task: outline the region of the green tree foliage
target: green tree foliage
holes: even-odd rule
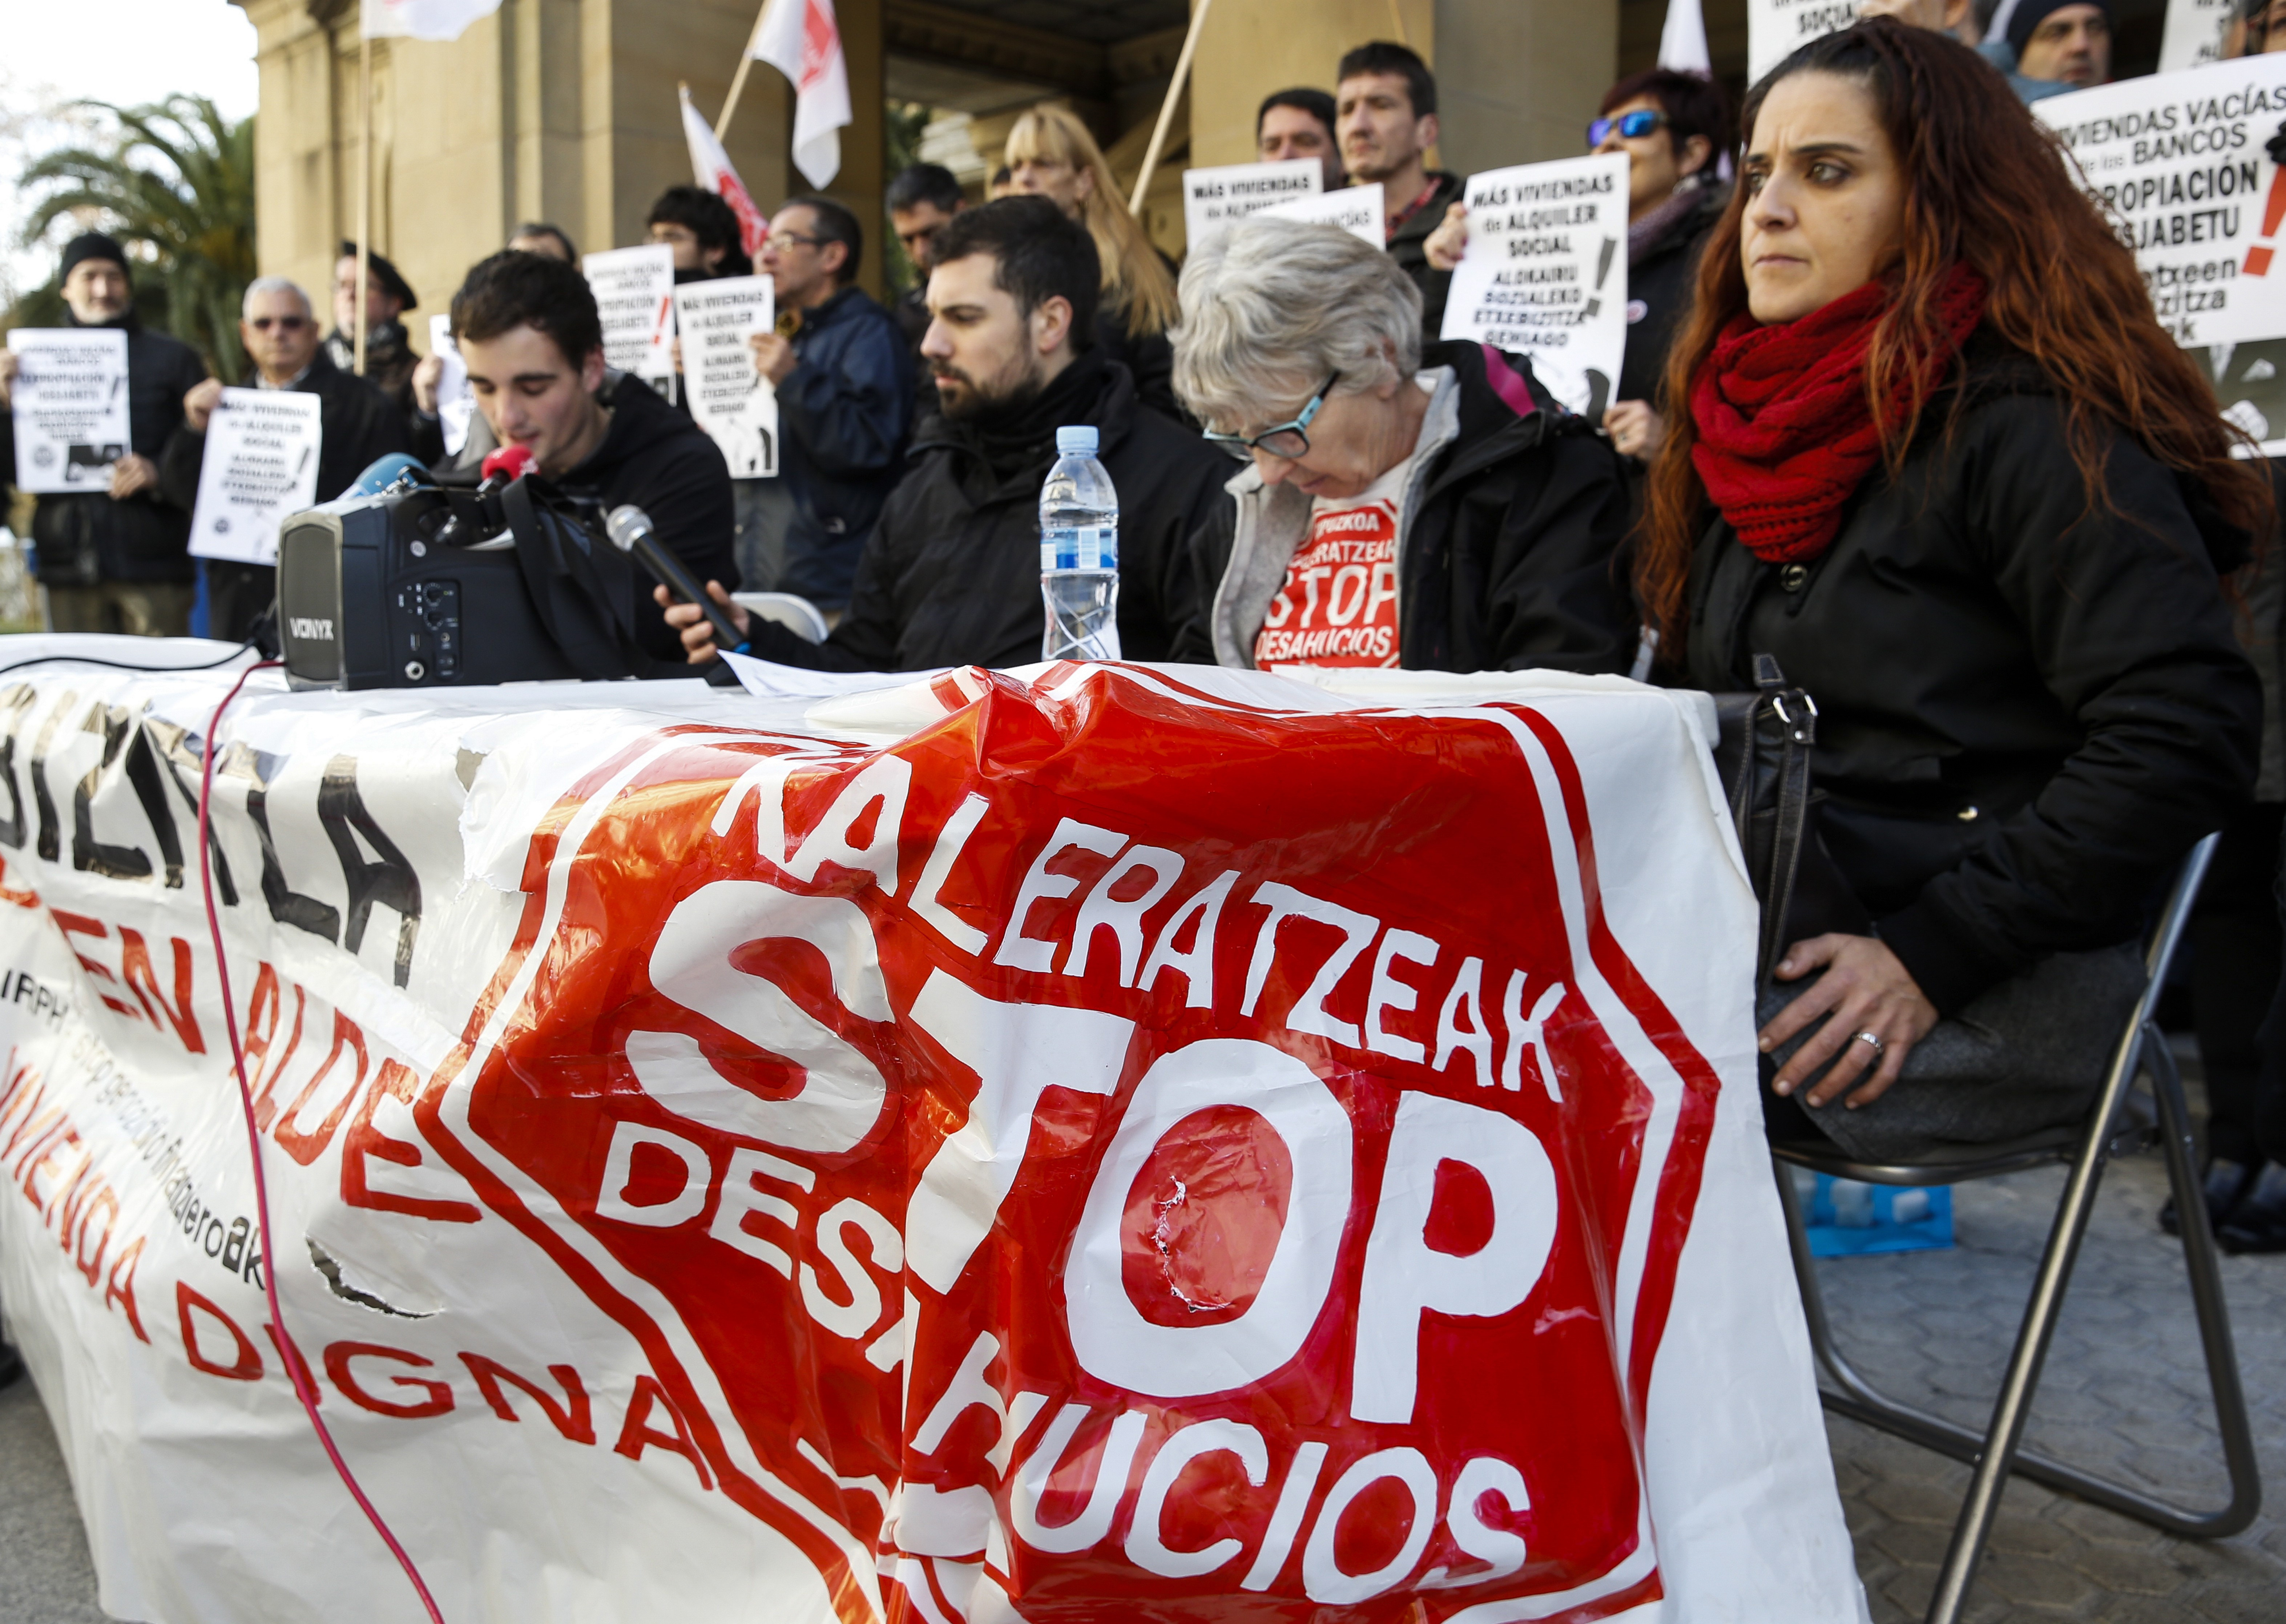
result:
[[[133,256],[138,312],[147,323],[172,332],[201,351],[219,377],[235,382],[246,368],[236,327],[244,288],[256,274],[254,119],[229,122],[209,99],[178,92],[156,104],[126,109],[91,100],[79,105],[112,115],[117,125],[109,141],[50,151],[26,167],[20,180],[26,190],[49,187],[32,210],[24,232],[28,241],[39,239],[59,217],[90,220],[121,240]],[[53,307],[46,320],[60,319],[60,297],[53,287],[28,295],[18,310],[19,319],[41,319],[43,305]]]

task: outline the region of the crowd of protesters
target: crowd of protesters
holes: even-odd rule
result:
[[[2267,893],[2286,797],[2275,696],[2281,593],[2263,578],[2276,502],[2198,365],[2159,326],[2134,262],[2024,104],[2110,77],[2110,8],[2101,0],[1869,0],[1859,25],[1803,46],[1732,108],[1707,77],[1654,69],[1610,87],[1584,146],[1628,155],[1629,335],[1612,403],[1592,422],[1559,405],[1524,356],[1440,338],[1449,276],[1467,247],[1464,177],[1430,166],[1439,134],[1435,78],[1407,47],[1373,43],[1341,59],[1331,87],[1273,94],[1256,116],[1260,156],[1320,162],[1325,185],[1379,185],[1386,234],[1379,250],[1339,229],[1258,217],[1194,244],[1179,268],[1150,242],[1085,123],[1055,106],[1023,114],[981,204],[930,165],[897,176],[886,203],[918,285],[888,309],[858,288],[863,228],[830,198],[788,199],[750,267],[721,198],[675,187],[647,222],[684,280],[755,272],[772,279],[779,324],[751,343],[781,412],[781,476],[739,483],[688,414],[604,363],[597,311],[564,233],[535,222],[469,273],[449,311],[479,414],[458,458],[442,455],[436,361],[414,362],[400,321],[417,297],[386,258],[361,260],[344,244],[328,339],[302,289],[266,278],[246,296],[250,386],[317,393],[326,412],[322,500],[382,452],[412,446],[449,483],[511,443],[570,494],[640,504],[762,658],[845,672],[1026,663],[1041,645],[1035,506],[1060,425],[1091,424],[1122,500],[1120,634],[1126,658],[1253,667],[1551,668],[1738,691],[1767,654],[1820,706],[1818,904],[1799,909],[1762,1023],[1772,1122],[1880,1161],[2063,1124],[2082,1115],[2140,981],[2135,944],[2148,903],[2202,834],[2228,836],[2197,996],[2219,1061],[2208,1206],[2232,1246],[2286,1250],[2286,1093],[2262,1029],[2281,952]],[[34,536],[58,629],[183,630],[192,578],[184,547],[207,419],[219,390],[185,348],[138,327],[119,245],[87,236],[65,254],[72,320],[128,328],[134,435],[108,493],[41,499]],[[658,586],[642,607],[648,649],[723,680],[710,622]],[[246,568],[210,585],[219,635],[250,632],[269,586]],[[741,600],[743,587],[805,597],[832,626],[814,643]],[[2270,7],[2242,4],[2229,49],[2268,50]]]

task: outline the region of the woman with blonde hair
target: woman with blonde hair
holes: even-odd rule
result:
[[[1151,243],[1141,224],[1126,207],[1102,151],[1080,119],[1067,109],[1045,103],[1024,113],[1011,129],[1005,149],[1013,194],[1043,194],[1089,231],[1102,264],[1101,303],[1095,323],[1095,342],[1108,358],[1128,367],[1143,403],[1171,416],[1181,417],[1171,387],[1171,353],[1165,333],[1177,319],[1178,308],[1173,268]]]

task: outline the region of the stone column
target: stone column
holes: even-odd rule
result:
[[[1438,164],[1462,172],[1570,155],[1581,150],[1583,125],[1615,75],[1620,0],[1220,0],[1205,24],[1194,71],[1191,163],[1201,166],[1251,161],[1255,110],[1265,95],[1297,84],[1334,91],[1336,64],[1347,50],[1374,39],[1395,39],[1400,16],[1406,42],[1430,61],[1438,78],[1441,130]]]

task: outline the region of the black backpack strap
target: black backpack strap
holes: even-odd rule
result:
[[[590,533],[548,481],[529,474],[509,484],[502,493],[502,511],[513,536],[519,569],[539,619],[565,658],[585,680],[612,680],[644,674],[652,663],[635,641],[628,610],[633,581],[624,554]]]

